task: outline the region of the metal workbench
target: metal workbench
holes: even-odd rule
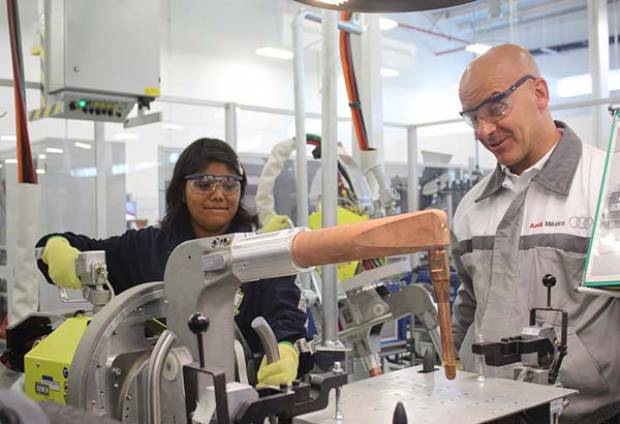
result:
[[[450,423],[467,424],[493,421],[520,422],[515,416],[527,416],[530,422],[542,423],[550,422],[550,418],[562,406],[562,400],[577,393],[575,390],[514,381],[505,379],[487,378],[484,382],[477,381],[477,374],[459,371],[455,380],[448,381],[441,370],[428,374],[419,373],[420,366],[392,372],[377,377],[355,382],[344,386],[342,390],[342,412],[345,419],[340,423],[392,423],[393,412],[398,401],[403,402],[410,423]],[[332,424],[338,422],[334,417],[335,409],[333,396],[327,409],[295,418],[296,424]]]

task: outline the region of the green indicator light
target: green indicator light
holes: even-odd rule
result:
[[[82,99],[81,98],[78,102],[79,109],[80,108],[85,108],[87,104],[86,100]]]

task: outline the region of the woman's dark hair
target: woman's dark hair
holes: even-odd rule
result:
[[[245,227],[241,231],[250,231],[252,225],[257,223],[256,215],[251,214],[242,203],[247,183],[246,173],[240,162],[236,153],[228,144],[221,140],[209,138],[200,138],[189,145],[180,155],[175,165],[172,178],[166,190],[166,214],[161,223],[162,230],[170,234],[180,232],[191,232],[191,218],[184,198],[185,182],[185,176],[201,172],[212,162],[219,162],[225,164],[238,175],[242,177],[241,186],[240,203],[236,214],[231,221],[230,227]]]

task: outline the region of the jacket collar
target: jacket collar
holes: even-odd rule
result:
[[[534,178],[534,179],[544,187],[553,192],[565,197],[568,196],[574,175],[582,155],[582,143],[576,134],[564,123],[560,121],[555,121],[556,127],[562,130],[563,132],[557,146],[541,170]],[[497,166],[487,183],[482,193],[474,202],[478,202],[492,196],[501,190],[505,175],[498,163]]]

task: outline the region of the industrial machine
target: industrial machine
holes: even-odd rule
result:
[[[235,293],[242,283],[307,271],[316,265],[431,249],[435,287],[438,294],[444,365],[448,378],[454,378],[455,366],[447,301],[447,247],[449,240],[445,214],[438,211],[427,211],[375,220],[353,225],[308,231],[299,228],[266,234],[234,234],[188,241],[178,246],[168,260],[164,281],[138,285],[116,296],[107,287],[106,269],[101,261],[102,253],[89,253],[81,257],[78,273],[85,284],[84,296],[94,304],[93,313],[67,320],[25,354],[26,392],[34,398],[66,402],[100,416],[109,416],[126,423],[209,423],[214,413],[218,423],[239,423],[260,422],[269,416],[277,416],[283,422],[289,422],[295,416],[322,409],[327,405],[329,391],[346,383],[346,374],[339,368],[320,374],[312,374],[290,387],[256,388],[242,381],[242,364],[235,361],[233,306]],[[269,341],[268,332],[258,326],[265,352],[273,352],[276,340]],[[64,339],[64,346],[55,344]]]
[[[338,338],[350,351],[347,369],[362,377],[380,375],[383,371],[381,356],[382,344],[382,331],[386,323],[395,323],[399,318],[413,316],[429,336],[428,340],[434,351],[441,355],[436,308],[429,292],[422,286],[408,283],[411,279],[411,268],[408,256],[389,258],[374,258],[364,261],[345,262],[338,265],[339,295]],[[364,172],[343,148],[339,148],[337,181],[338,187],[338,225],[344,225],[366,221],[370,218],[394,213],[394,207],[398,196],[388,185],[379,166],[371,166]],[[256,206],[261,221],[265,222],[276,210],[277,183],[282,175],[287,160],[295,147],[295,140],[285,140],[275,145],[262,170],[256,194]],[[313,330],[318,331],[314,339],[319,339],[322,317],[321,274],[312,272],[309,279],[310,283],[305,293]],[[392,351],[411,353],[415,351],[410,342],[413,337],[410,333],[406,340],[398,340],[398,349]],[[311,185],[310,196],[312,204],[318,203],[319,174],[317,171]],[[313,155],[316,159],[320,158],[320,137],[308,134],[307,143],[314,146]],[[314,229],[321,227],[321,211],[315,210],[308,218],[309,226]],[[381,181],[380,188],[374,196],[370,187],[372,180]],[[356,365],[360,365],[364,372],[357,372]],[[291,210],[280,206],[279,212]],[[367,150],[367,155],[375,152]]]
[[[498,367],[511,364],[521,363],[514,368],[514,380],[553,385],[557,383],[557,379],[562,361],[567,352],[568,316],[567,312],[551,307],[551,289],[556,283],[556,278],[548,273],[543,277],[542,282],[547,289],[547,305],[543,308],[531,308],[529,326],[524,327],[520,335],[513,337],[502,338],[499,342],[485,342],[480,340],[472,344],[472,353],[483,356],[485,363],[490,366]],[[536,314],[540,312],[551,312],[561,314],[561,339],[557,338],[555,327],[538,319]]]

